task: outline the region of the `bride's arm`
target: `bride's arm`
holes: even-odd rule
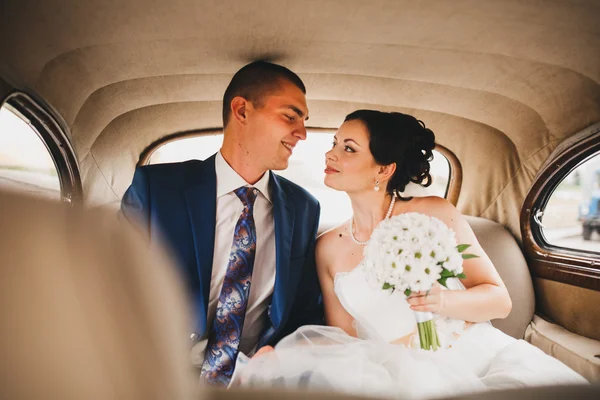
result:
[[[463,266],[466,279],[461,280],[467,290],[463,291],[453,291],[439,290],[439,285],[427,295],[417,295],[408,299],[412,309],[418,311],[432,311],[444,316],[472,322],[480,322],[500,318],[506,318],[511,311],[512,303],[506,287],[490,259],[481,247],[468,223],[462,214],[448,202],[444,199],[431,197],[424,199],[426,214],[439,218],[455,231],[458,244],[471,244],[465,253],[474,254],[479,258],[464,260]]]
[[[338,327],[342,329],[351,336],[357,337],[357,333],[353,325],[353,318],[344,308],[341,304],[334,291],[334,275],[331,270],[331,261],[335,259],[335,243],[332,239],[335,237],[332,231],[323,234],[317,240],[315,252],[316,265],[323,298],[325,319],[326,325]]]

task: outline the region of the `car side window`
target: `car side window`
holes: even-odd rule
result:
[[[334,132],[325,132],[321,131],[313,132],[309,128],[306,140],[298,143],[290,159],[288,169],[275,172],[303,187],[319,200],[321,207],[320,231],[334,226],[350,218],[351,214],[351,204],[345,193],[334,190],[324,185],[325,153],[331,149]],[[218,151],[221,146],[223,138],[222,134],[213,134],[172,140],[156,148],[147,160],[147,164],[153,164],[184,161],[191,159],[197,159],[204,160]],[[431,171],[433,182],[428,188],[422,188],[414,184],[407,188],[405,195],[423,196],[430,195],[445,197],[450,177],[450,166],[446,156],[435,150]]]
[[[596,154],[572,170],[556,187],[550,197],[543,213],[541,230],[547,242],[552,245],[569,249],[600,252],[600,154]]]
[[[13,108],[6,104],[0,107],[0,189],[26,192],[32,194],[57,200],[61,199],[61,186],[56,166],[49,151],[40,137],[31,125]]]

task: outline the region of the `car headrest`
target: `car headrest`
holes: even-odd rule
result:
[[[187,323],[188,310],[184,292],[169,258],[159,249],[151,248],[126,225],[115,218],[114,213],[77,210],[65,205],[0,191],[0,313],[2,320],[0,339],[0,398],[106,399],[111,398],[144,399],[191,398],[194,382],[188,362]]]

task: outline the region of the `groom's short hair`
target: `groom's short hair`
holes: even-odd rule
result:
[[[304,84],[298,75],[285,67],[265,61],[259,60],[246,65],[239,70],[233,77],[224,94],[223,101],[223,127],[227,126],[231,112],[231,101],[238,96],[242,97],[251,102],[257,107],[261,107],[265,96],[279,89],[280,85],[282,81],[287,81],[297,86],[306,95],[306,90]]]

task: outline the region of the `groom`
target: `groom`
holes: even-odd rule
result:
[[[204,161],[194,160],[180,163],[144,166],[136,170],[132,184],[123,197],[121,209],[127,218],[141,224],[150,240],[164,240],[169,245],[177,260],[192,296],[194,307],[192,362],[201,370],[201,376],[210,384],[227,385],[233,373],[238,351],[251,355],[262,346],[272,345],[302,325],[323,323],[323,314],[314,256],[315,238],[318,226],[320,208],[316,199],[299,186],[270,171],[286,169],[296,143],[306,138],[305,121],[308,117],[304,84],[296,74],[284,67],[258,60],[245,66],[235,74],[225,92],[223,102],[224,141],[219,152]]]

